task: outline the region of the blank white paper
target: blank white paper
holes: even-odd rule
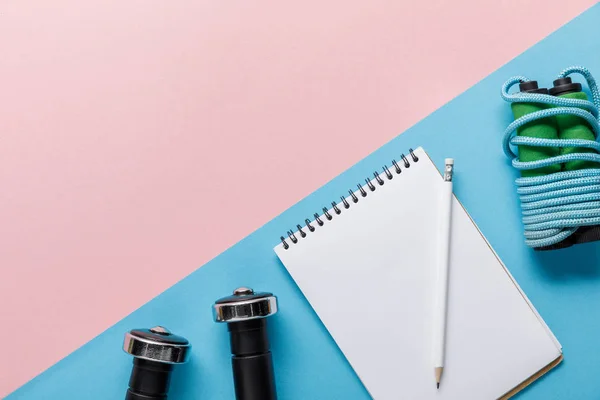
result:
[[[497,399],[561,356],[561,347],[456,199],[453,205],[445,369],[440,390],[435,387],[431,336],[435,295],[438,192],[443,179],[421,147],[414,152],[420,160],[398,174],[392,169],[393,179],[389,180],[382,174],[386,183],[364,197],[357,193],[359,201],[337,215],[331,210],[332,222],[323,218],[324,226],[312,223],[316,229],[303,238],[297,233],[298,242],[285,251],[281,243],[275,251],[374,399],[381,400],[413,399],[468,400]]]

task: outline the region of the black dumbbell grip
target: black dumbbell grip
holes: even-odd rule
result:
[[[134,358],[133,364],[134,364],[125,400],[166,400],[170,381],[170,374],[174,365]]]
[[[232,354],[232,362],[235,390],[237,400],[277,400],[272,358],[267,330],[267,323],[265,318],[228,323]]]
[[[235,390],[237,400],[277,400],[275,385],[272,358],[270,351],[262,354],[247,356],[233,356],[232,361]]]

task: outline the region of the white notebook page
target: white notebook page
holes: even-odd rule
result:
[[[316,229],[303,238],[296,232],[298,243],[294,244],[288,239],[289,250],[279,244],[275,251],[374,399],[457,399],[496,399],[512,389],[560,356],[560,345],[520,290],[458,201],[454,199],[453,208],[445,369],[440,390],[435,387],[432,348],[432,325],[435,296],[437,221],[438,192],[442,183],[442,177],[424,151],[420,148],[415,151],[419,161],[404,169],[399,175],[391,168],[393,179],[389,180],[382,173],[385,183],[382,187],[373,180],[377,190],[364,198],[357,192],[359,203],[352,203],[337,216],[331,209],[332,222],[323,217],[324,226],[312,223]]]

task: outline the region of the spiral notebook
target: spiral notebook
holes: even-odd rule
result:
[[[379,400],[470,399],[483,400],[509,397],[560,362],[562,358],[561,346],[456,198],[453,204],[445,370],[441,387],[437,390],[434,381],[432,346],[438,192],[443,184],[442,177],[423,149],[419,148],[396,160],[344,197],[283,236],[275,251],[373,398]],[[457,160],[457,177],[460,172],[460,160]]]

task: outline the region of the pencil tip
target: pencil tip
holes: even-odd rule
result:
[[[435,381],[437,385],[437,388],[438,390],[440,386],[441,378],[443,371],[443,367],[435,367]]]

